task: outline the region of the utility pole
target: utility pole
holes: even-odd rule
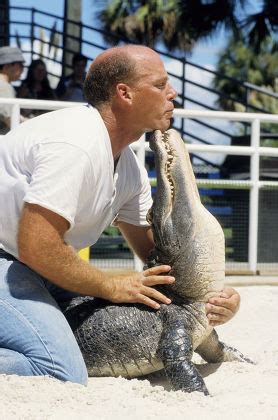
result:
[[[62,74],[63,76],[69,74],[71,71],[72,56],[76,53],[81,52],[82,36],[81,11],[81,0],[64,0],[64,18],[63,41],[63,63]]]
[[[0,0],[0,46],[4,46],[9,45],[10,42],[9,37],[10,33],[9,28],[9,20],[10,16],[9,9],[9,0]]]

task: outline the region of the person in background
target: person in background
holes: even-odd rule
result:
[[[17,92],[17,97],[21,98],[34,99],[48,100],[52,100],[56,99],[56,95],[54,90],[50,87],[50,83],[48,79],[46,66],[42,59],[37,59],[32,61],[28,69],[26,79],[22,83]],[[34,116],[39,115],[45,111],[29,110],[23,110],[22,112],[24,116],[30,118]]]
[[[12,82],[19,80],[23,70],[24,57],[20,49],[15,47],[5,46],[0,48],[0,98],[16,98],[16,92],[14,88],[11,83]],[[0,134],[4,134],[9,131],[11,122],[11,105],[2,104],[0,103]]]
[[[86,73],[87,57],[78,53],[73,56],[72,63],[73,72],[69,75],[61,78],[57,86],[56,90],[56,94],[58,99],[68,101],[80,102],[84,102],[85,98],[83,94],[83,84],[85,79]]]

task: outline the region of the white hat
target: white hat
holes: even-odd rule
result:
[[[25,60],[22,53],[20,49],[16,47],[12,47],[7,46],[3,47],[0,47],[0,65],[9,64],[17,62],[22,62],[22,64]]]

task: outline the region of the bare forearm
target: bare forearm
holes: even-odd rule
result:
[[[52,249],[42,255],[40,252],[36,252],[32,257],[23,258],[23,262],[35,271],[58,286],[67,290],[97,297],[103,297],[105,282],[109,287],[108,283],[109,279],[102,271],[80,259],[73,249],[65,245],[56,249]]]
[[[135,253],[140,257],[143,262],[146,262],[148,256],[150,252],[154,247],[153,233],[152,232],[151,227],[143,227],[131,225],[123,222],[118,222],[118,226],[120,230],[124,236]]]
[[[22,217],[19,225],[18,238],[19,259],[31,268],[55,284],[70,291],[102,298],[115,302],[138,302],[156,308],[160,307],[158,302],[170,303],[169,299],[151,286],[171,283],[175,280],[167,274],[170,270],[169,266],[154,267],[139,273],[123,276],[115,276],[109,277],[95,267],[81,260],[72,248],[66,244],[63,239],[69,225],[64,218],[48,210],[36,205],[26,204],[23,210]]]
[[[26,204],[24,207],[19,225],[18,238],[19,259],[35,271],[55,284],[67,290],[83,294],[99,297],[105,297],[110,292],[111,283],[108,278],[104,273],[80,259],[72,247],[68,246],[64,241],[64,235],[69,226],[68,222],[60,216],[48,210],[36,205]]]
[[[78,293],[98,297],[118,303],[125,302],[135,302],[142,303],[156,309],[160,307],[158,301],[169,304],[170,300],[153,288],[149,287],[157,284],[169,284],[175,280],[171,277],[163,274],[169,272],[170,267],[166,266],[161,266],[146,270],[142,273],[135,273],[130,275],[112,276],[108,276],[102,271],[80,259],[71,247],[64,245],[58,248],[52,248],[46,257],[44,253],[36,252],[33,257],[23,260],[29,267],[60,287]]]

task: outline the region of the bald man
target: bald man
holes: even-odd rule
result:
[[[59,307],[62,302],[77,294],[99,297],[115,302],[141,303],[157,310],[161,303],[170,304],[170,300],[152,286],[172,283],[175,279],[168,275],[169,266],[158,266],[133,275],[108,277],[105,273],[80,259],[75,251],[95,243],[105,228],[112,223],[117,225],[135,252],[144,261],[154,245],[150,226],[146,223],[146,214],[151,205],[151,195],[147,174],[128,145],[140,138],[143,133],[157,129],[164,131],[169,127],[176,92],[171,85],[160,57],[151,49],[141,46],[125,46],[106,50],[96,58],[90,68],[85,81],[84,90],[89,105],[64,109],[42,115],[22,124],[10,132],[1,142],[0,149],[1,195],[0,218],[0,374],[37,375],[48,375],[62,380],[86,384],[87,374],[83,359],[74,337]],[[207,304],[208,317],[214,326],[228,321],[237,311],[240,297],[234,289],[224,289],[223,296]]]

